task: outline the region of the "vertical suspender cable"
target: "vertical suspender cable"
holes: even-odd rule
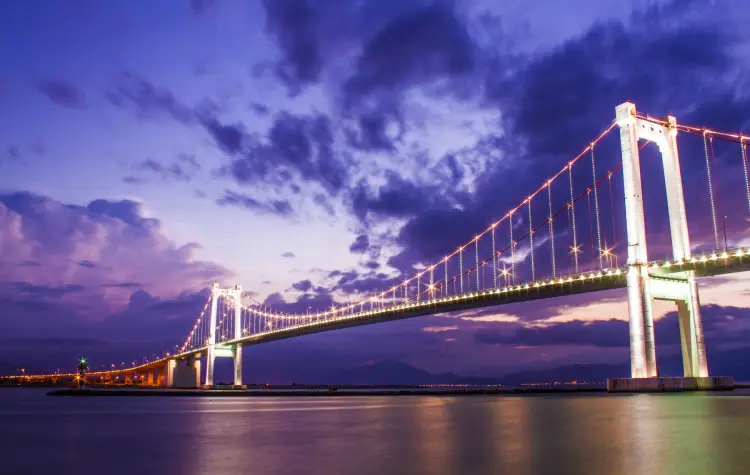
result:
[[[588,188],[587,193],[588,216],[589,234],[589,239],[591,244],[592,256],[592,263],[595,267],[596,264],[595,249],[593,230],[593,220],[591,208],[591,188]]]
[[[551,249],[552,273],[553,279],[556,278],[555,246],[554,245],[554,231],[552,210],[551,195],[551,181],[548,181],[547,185],[548,193],[548,208],[549,214],[548,218],[549,226],[549,232],[551,245]]]
[[[421,278],[421,273],[418,273],[417,276],[417,283],[416,300],[418,301],[420,300],[421,290],[420,280]]]
[[[459,248],[459,256],[460,270],[459,274],[460,282],[460,292],[463,293],[463,271],[462,254],[463,246]]]
[[[721,210],[722,209],[719,195],[720,187],[715,190],[715,196],[716,206],[717,210],[721,213],[722,219],[722,225],[724,245],[724,250],[727,250],[726,222],[726,217]],[[715,155],[713,135],[710,139],[711,163],[715,163]]]
[[[434,291],[434,264],[430,269],[430,299],[434,299],[435,298]]]
[[[509,216],[510,237],[511,257],[511,274],[512,272],[511,281],[514,285],[516,280],[515,265],[515,243],[513,239],[513,213],[511,212]]]
[[[592,182],[594,193],[594,199],[596,220],[597,242],[597,251],[599,264],[599,268],[602,269],[603,267],[602,255],[600,222],[599,205],[597,185],[597,179],[595,163],[594,142],[591,145]]]
[[[748,173],[747,154],[744,135],[740,135],[740,140],[742,159],[746,189],[746,193],[748,201],[748,209],[750,213],[750,183]]]
[[[610,205],[610,209],[612,225],[612,240],[613,246],[616,245],[617,236],[616,235],[616,227],[615,222],[614,203],[612,187],[612,174],[611,170],[608,174],[609,198]]]
[[[497,269],[497,256],[496,252],[495,233],[495,229],[496,225],[493,223],[491,232],[492,234],[492,244],[493,266],[493,278],[494,288],[498,288]],[[750,204],[750,198],[749,199]]]
[[[569,178],[570,200],[570,207],[572,219],[572,231],[573,247],[572,251],[574,260],[575,273],[577,274],[579,270],[578,251],[577,236],[575,214],[575,204],[573,192],[572,167],[572,164],[569,164],[568,169]]]
[[[535,256],[534,249],[533,232],[532,215],[531,206],[532,200],[530,196],[527,200],[528,202],[528,208],[529,230],[530,251],[531,259],[531,273],[532,281],[536,280],[535,279]]]
[[[715,249],[719,249],[719,240],[716,216],[713,187],[711,172],[711,166],[709,160],[708,146],[707,131],[703,130],[704,148],[706,169],[709,187],[709,195],[711,208],[712,222],[715,241]]]
[[[476,290],[479,291],[480,287],[480,279],[478,251],[479,240],[479,236],[475,237],[475,258],[476,268],[475,266],[476,274]]]
[[[447,255],[444,260],[444,274],[445,272],[444,279],[445,294],[447,297],[448,293],[448,259]]]

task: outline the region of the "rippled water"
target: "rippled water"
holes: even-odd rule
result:
[[[53,398],[36,389],[0,389],[0,474],[104,473],[108,475],[123,474],[381,474],[745,474],[750,473],[750,393],[735,392],[731,395],[696,394],[615,396],[607,395],[474,397],[223,398]]]

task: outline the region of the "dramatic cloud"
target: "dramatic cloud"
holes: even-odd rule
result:
[[[161,232],[160,220],[145,217],[140,204],[132,201],[95,200],[85,206],[66,205],[48,198],[27,193],[0,195],[0,278],[8,298],[28,296],[82,303],[81,314],[97,320],[116,310],[126,302],[133,286],[137,285],[154,295],[170,297],[189,289],[201,289],[231,276],[230,272],[220,266],[195,259],[196,244],[176,245]]]
[[[357,254],[361,254],[366,253],[370,245],[368,236],[365,234],[357,236],[354,242],[350,245],[349,250],[353,253]]]
[[[195,119],[194,111],[178,101],[171,92],[156,87],[147,81],[129,72],[121,74],[114,89],[107,91],[106,96],[112,104],[120,108],[133,110],[140,119],[147,119],[168,118],[187,125],[193,123]]]
[[[241,125],[224,125],[212,118],[201,119],[203,124],[221,149],[234,158],[225,171],[241,185],[252,185],[263,183],[295,190],[294,183],[300,181],[317,184],[330,194],[335,195],[347,185],[349,180],[347,160],[337,154],[334,148],[334,141],[329,118],[323,115],[294,115],[283,111],[275,117],[267,135],[267,140],[261,141],[247,133]]]
[[[201,170],[201,167],[194,155],[188,154],[179,154],[176,160],[166,164],[152,159],[148,159],[139,163],[134,167],[136,171],[146,175],[154,175],[164,181],[173,180],[187,182],[193,178],[194,174]],[[145,180],[137,177],[130,176],[123,179],[130,183],[139,183]]]
[[[500,150],[513,161],[499,160],[476,179],[472,194],[450,197],[447,207],[443,199],[430,202],[424,199],[436,186],[434,182],[414,187],[400,185],[395,205],[377,207],[382,216],[405,216],[410,210],[414,214],[399,231],[397,242],[404,248],[391,264],[403,268],[416,261],[435,261],[471,236],[468,232],[480,230],[512,208],[577,153],[613,119],[615,105],[632,98],[643,111],[673,111],[686,122],[696,122],[698,111],[716,107],[732,116],[733,128],[750,121],[749,108],[740,107],[749,99],[729,93],[737,82],[750,80],[733,67],[737,62],[737,38],[706,16],[699,2],[677,2],[666,7],[655,6],[643,12],[636,12],[628,22],[611,21],[595,24],[587,31],[548,52],[542,51],[519,65],[511,75],[495,69],[487,75],[485,103],[502,111],[503,137],[489,138],[476,146],[483,151]],[[619,141],[612,139],[597,149],[600,171],[617,165]],[[700,170],[700,160],[688,159],[682,170],[688,177]],[[648,175],[644,187],[664,186],[661,177]],[[447,181],[437,185],[448,198],[453,188]],[[587,178],[576,174],[576,190],[582,189]],[[665,222],[655,214],[648,222]],[[354,207],[361,217],[365,204]],[[661,209],[652,207],[649,213],[662,213]],[[356,203],[367,203],[361,197]]]
[[[38,90],[53,102],[64,107],[76,109],[85,107],[86,103],[85,94],[74,85],[68,82],[61,80],[52,79],[48,80],[39,81],[36,86]]]
[[[264,214],[269,214],[281,216],[290,216],[295,212],[288,200],[271,200],[262,202],[246,195],[229,190],[225,190],[223,196],[217,199],[216,203],[221,206],[231,205],[241,207],[251,211],[258,212]]]
[[[294,283],[292,286],[293,289],[303,292],[307,292],[312,289],[313,286],[311,281],[308,279],[298,282]]]
[[[382,94],[399,96],[405,87],[422,83],[433,83],[441,78],[461,75],[474,69],[477,50],[464,20],[457,11],[453,2],[405,2],[370,0],[359,3],[273,1],[263,1],[266,14],[266,30],[274,37],[282,53],[282,58],[276,66],[276,74],[296,93],[303,86],[320,81],[324,70],[344,57],[353,57],[352,71],[344,81],[343,89],[347,106],[359,108],[364,106],[364,99]]]

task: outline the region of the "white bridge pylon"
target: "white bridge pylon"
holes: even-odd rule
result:
[[[229,348],[217,348],[216,341],[217,317],[217,311],[219,298],[224,297],[232,298],[234,301],[234,339],[238,339],[242,336],[241,313],[242,305],[241,301],[242,297],[242,287],[237,284],[234,288],[226,289],[221,289],[218,283],[214,283],[212,287],[210,310],[209,330],[206,354],[206,367],[205,386],[214,386],[214,379],[215,359],[218,357],[232,357],[234,361],[234,386],[242,386],[242,344],[237,344],[233,345]]]
[[[627,266],[627,285],[630,329],[631,377],[636,378],[658,377],[656,361],[652,299],[675,301],[678,310],[684,373],[684,377],[708,377],[708,372],[698,291],[694,271],[681,271],[661,277],[652,277],[649,272],[638,141],[647,140],[656,144],[661,154],[665,180],[673,256],[676,261],[688,261],[691,257],[691,253],[676,136],[678,131],[675,117],[669,116],[665,126],[638,118],[634,104],[627,102],[616,107],[616,120],[620,130],[627,230],[628,251]]]

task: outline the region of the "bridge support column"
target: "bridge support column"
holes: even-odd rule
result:
[[[235,310],[234,321],[234,339],[238,339],[242,337],[242,323],[241,316],[242,304],[241,300],[242,292],[241,286],[237,285],[235,288],[234,299]],[[234,347],[233,351],[234,369],[234,386],[238,387],[242,386],[242,345],[238,343]]]
[[[206,359],[206,366],[205,386],[210,387],[214,385],[215,349],[218,299],[219,295],[219,287],[218,283],[214,283],[212,287],[211,306],[210,312],[209,329],[208,341]]]
[[[665,276],[664,278],[656,277],[652,278],[654,293],[654,298],[661,300],[672,301],[676,303],[679,321],[684,377],[709,377],[708,371],[703,333],[700,306],[697,286],[693,270],[675,275]]]
[[[658,376],[656,364],[652,309],[652,298],[677,302],[680,326],[684,373],[685,377],[708,377],[707,366],[697,285],[693,271],[668,274],[662,278],[649,275],[638,141],[642,139],[655,143],[660,150],[664,172],[673,255],[676,261],[689,260],[691,253],[676,136],[677,132],[676,119],[670,115],[665,124],[654,123],[638,118],[634,103],[624,103],[616,108],[616,119],[620,130],[625,198],[628,247],[628,273],[627,277],[631,343],[631,378],[652,378]]]
[[[628,245],[627,274],[628,303],[629,307],[631,363],[631,374],[633,378],[653,377],[657,375],[651,296],[649,291],[648,258],[647,253],[639,152],[636,126],[635,105],[628,103],[617,106],[616,113],[620,132],[622,155]]]
[[[163,367],[159,369],[160,377],[159,385],[165,387],[173,387],[174,383],[174,372],[177,362],[176,360],[171,359],[166,361]]]

